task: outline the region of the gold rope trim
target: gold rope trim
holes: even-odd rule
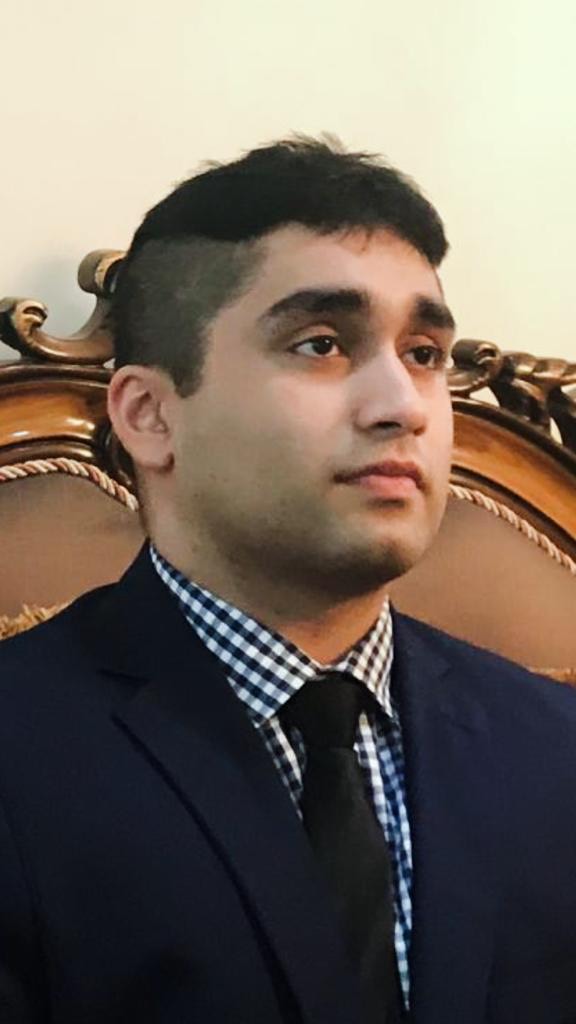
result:
[[[530,667],[529,671],[542,675],[547,676],[559,682],[576,686],[576,668],[550,668]]]
[[[450,494],[461,500],[465,500],[483,508],[512,526],[545,551],[548,555],[574,575],[576,575],[576,563],[571,557],[561,550],[544,534],[537,530],[529,523],[508,507],[476,490],[472,490],[455,484],[450,484]]]
[[[107,494],[132,511],[137,511],[139,507],[138,499],[124,486],[116,481],[95,465],[64,457],[45,459],[31,460],[16,464],[0,467],[0,483],[28,477],[47,475],[53,473],[61,473],[86,479],[95,484]]]
[[[49,607],[44,607],[35,605],[31,606],[24,604],[17,616],[10,616],[4,615],[0,616],[0,640],[9,638],[27,630],[51,618],[66,607],[66,604],[61,604]]]
[[[123,485],[117,482],[97,466],[77,460],[64,457],[39,460],[31,460],[10,466],[0,467],[0,483],[23,478],[59,472],[89,480],[110,496],[132,511],[137,511],[139,507],[138,499]],[[576,576],[576,562],[568,555],[557,547],[550,539],[505,505],[485,495],[481,492],[450,483],[450,494],[460,500],[465,500],[482,508],[506,522],[538,546],[572,574]]]

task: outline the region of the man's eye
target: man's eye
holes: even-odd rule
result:
[[[318,335],[300,342],[293,346],[291,350],[302,352],[303,346],[311,346],[314,350],[312,353],[308,352],[303,352],[304,355],[311,354],[317,357],[327,356],[331,354],[331,349],[335,348],[339,348],[336,337],[330,335]]]
[[[447,355],[443,349],[435,345],[420,345],[408,350],[407,355],[412,362],[421,367],[435,369],[445,367],[447,360]]]

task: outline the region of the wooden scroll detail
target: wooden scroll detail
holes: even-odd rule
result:
[[[551,424],[555,423],[567,448],[576,454],[576,393],[565,390],[576,383],[576,363],[554,358],[539,358],[523,352],[501,352],[497,346],[489,342],[464,339],[456,343],[453,352],[454,367],[449,372],[449,384],[452,397],[469,397],[482,388],[489,387],[502,408],[551,436]]]
[[[490,385],[502,372],[505,356],[496,345],[488,341],[461,340],[455,344],[452,354],[454,364],[449,373],[449,383],[451,395],[459,397],[469,397],[472,393]]]
[[[107,250],[97,250],[88,254],[80,264],[77,277],[80,289],[97,297],[95,307],[88,321],[75,334],[62,338],[53,336],[42,329],[48,315],[47,307],[42,303],[32,299],[6,298],[0,301],[0,338],[4,343],[18,351],[25,357],[39,363],[48,363],[101,366],[113,357],[113,339],[108,320],[109,303],[117,270],[124,255],[123,251]]]

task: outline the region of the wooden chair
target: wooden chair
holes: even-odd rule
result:
[[[561,680],[576,682],[576,395],[576,364],[500,350],[490,342],[458,341],[450,377],[456,437],[449,507],[437,542],[418,566],[391,587],[394,604],[400,609]],[[129,465],[113,437],[106,417],[105,396],[114,344],[107,322],[108,300],[123,253],[103,251],[88,255],[79,268],[79,285],[96,297],[94,313],[84,328],[70,338],[56,338],[43,330],[48,310],[36,300],[5,299],[0,305],[0,338],[19,353],[18,360],[0,363],[0,484],[0,526],[4,543],[0,547],[0,635],[6,635],[42,619],[89,588],[118,578],[144,540]]]

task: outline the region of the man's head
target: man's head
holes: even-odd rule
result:
[[[117,433],[135,463],[151,536],[187,566],[207,556],[245,574],[272,573],[302,589],[316,586],[336,599],[376,589],[411,566],[427,548],[439,525],[445,502],[451,445],[451,410],[444,369],[454,328],[435,271],[448,248],[439,216],[408,179],[371,157],[343,152],[322,142],[299,139],[253,151],[233,164],[214,167],[185,182],[148,214],[135,236],[118,281],[113,310],[117,340],[117,371],[110,389],[110,414]],[[345,480],[348,474],[374,463],[406,463],[417,481],[390,480],[379,489]],[[384,471],[402,471],[402,466],[384,466]]]

